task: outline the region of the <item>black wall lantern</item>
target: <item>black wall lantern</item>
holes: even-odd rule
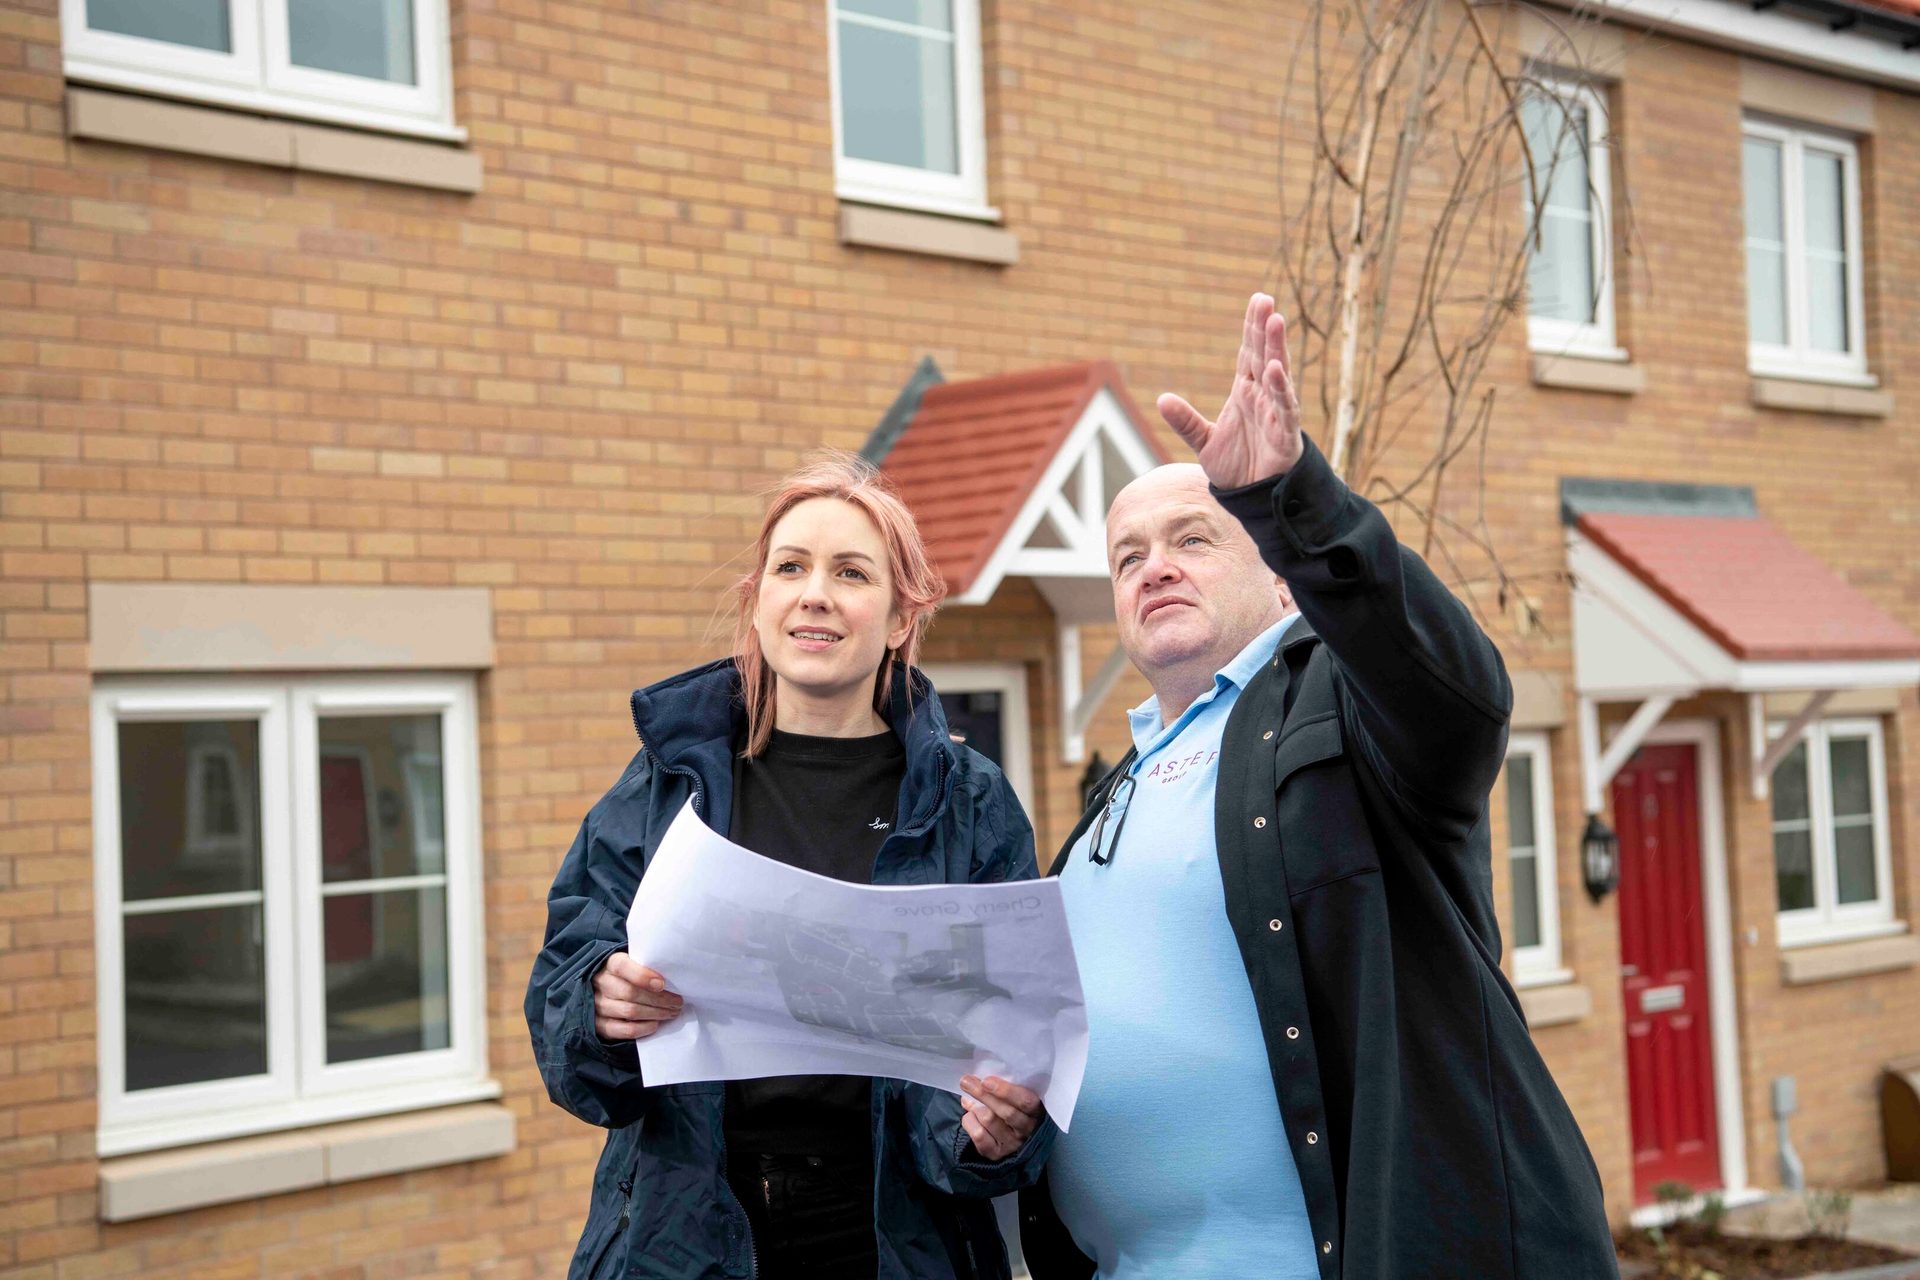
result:
[[[1595,813],[1589,815],[1581,840],[1581,854],[1584,885],[1592,901],[1597,905],[1617,887],[1619,878],[1618,840],[1615,834]]]

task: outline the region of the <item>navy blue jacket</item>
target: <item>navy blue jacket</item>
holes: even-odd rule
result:
[[[738,677],[731,660],[722,660],[633,693],[631,710],[643,745],[614,787],[590,810],[549,894],[545,943],[532,972],[524,1006],[538,1065],[552,1100],[582,1119],[610,1130],[595,1174],[588,1218],[568,1279],[714,1280],[751,1277],[755,1268],[747,1218],[724,1178],[724,1082],[644,1085],[633,1044],[602,1042],[593,1026],[591,978],[609,953],[624,949],[626,912],[658,840],[689,796],[710,828],[729,830],[732,747],[743,726]],[[872,1084],[879,1280],[1007,1280],[1010,1267],[989,1197],[1019,1189],[1036,1178],[1057,1130],[1045,1123],[1020,1152],[999,1162],[984,1162],[965,1135],[957,1094],[879,1077]],[[889,719],[906,749],[896,828],[877,852],[873,884],[987,883],[1035,876],[1032,829],[1003,774],[984,757],[951,741],[943,711],[923,675],[916,671],[895,679]]]

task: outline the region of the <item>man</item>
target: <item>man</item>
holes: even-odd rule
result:
[[[1061,1135],[1043,1183],[1022,1199],[1023,1241],[1035,1280],[1098,1275],[1105,1280],[1612,1280],[1617,1274],[1597,1173],[1574,1120],[1534,1048],[1513,992],[1499,972],[1487,821],[1488,794],[1502,762],[1512,690],[1495,646],[1372,505],[1346,488],[1302,431],[1280,320],[1265,294],[1249,303],[1234,388],[1215,422],[1172,395],[1158,406],[1198,463],[1158,469],[1128,485],[1108,512],[1108,543],[1121,645],[1155,691],[1131,716],[1134,744],[1056,860],[1088,1000],[1091,1052],[1071,1134]]]

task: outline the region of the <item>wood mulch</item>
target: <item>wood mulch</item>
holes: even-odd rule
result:
[[[1900,1262],[1912,1255],[1875,1245],[1814,1235],[1788,1239],[1755,1238],[1723,1234],[1684,1221],[1663,1230],[1664,1248],[1649,1231],[1635,1230],[1615,1238],[1620,1261],[1640,1265],[1625,1271],[1667,1280],[1707,1280],[1710,1275],[1723,1280],[1784,1280]]]

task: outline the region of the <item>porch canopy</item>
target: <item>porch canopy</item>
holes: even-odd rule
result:
[[[983,605],[1008,577],[1028,577],[1047,600],[1056,618],[1064,756],[1071,763],[1085,758],[1084,730],[1127,664],[1117,647],[1090,682],[1082,681],[1081,632],[1084,626],[1114,621],[1104,538],[1106,508],[1125,483],[1169,459],[1147,432],[1114,364],[1107,361],[1070,364],[960,382],[945,382],[930,357],[922,364],[861,451],[891,479],[911,508],[949,589],[949,605]]]
[[[1598,813],[1607,784],[1675,701],[1719,689],[1747,694],[1751,748],[1750,783],[1756,798],[1765,798],[1768,777],[1837,692],[1920,684],[1920,638],[1758,512],[1751,488],[1566,479],[1561,494],[1572,592],[1575,669],[1586,811]],[[1805,693],[1808,700],[1778,737],[1768,740],[1764,696],[1784,692]],[[1639,708],[1603,748],[1599,738],[1597,706],[1602,701],[1637,702]]]

